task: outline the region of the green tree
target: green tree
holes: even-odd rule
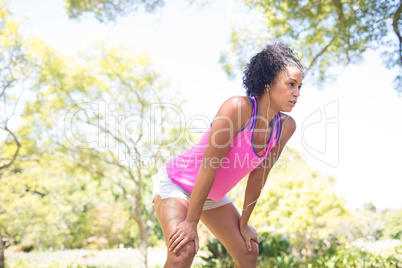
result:
[[[61,156],[41,157],[38,162],[25,162],[18,161],[13,169],[2,173],[2,178],[0,182],[0,202],[3,208],[3,212],[0,216],[0,221],[4,227],[4,239],[6,247],[15,245],[23,247],[30,246],[40,250],[49,249],[58,249],[92,247],[116,247],[122,243],[126,245],[139,245],[132,242],[138,240],[139,236],[137,226],[129,220],[129,212],[117,186],[106,180],[96,180],[82,169],[77,169],[75,165]],[[97,237],[96,241],[86,242],[89,237]],[[107,243],[98,243],[102,239],[107,238]]]
[[[27,38],[21,35],[19,31],[19,22],[13,18],[4,0],[0,0],[0,136],[0,180],[2,179],[1,174],[12,168],[20,154],[21,144],[18,134],[15,129],[15,123],[24,89],[21,83],[26,80],[33,68],[28,60],[29,56],[25,45]],[[1,231],[4,226],[0,222],[0,267],[4,267],[4,255],[3,240]],[[0,214],[3,213],[5,208],[0,205]]]
[[[0,221],[5,225],[4,230],[7,246],[20,244],[25,245],[32,245],[39,250],[48,248],[61,249],[68,248],[75,240],[81,238],[80,234],[72,233],[73,228],[78,222],[84,208],[90,204],[96,203],[95,196],[102,196],[104,202],[110,201],[110,191],[104,187],[101,193],[98,184],[85,174],[68,174],[61,163],[57,165],[43,158],[38,163],[32,162],[22,162],[17,165],[18,169],[3,173],[0,183],[0,189],[3,194],[0,198],[0,202],[4,205],[5,211],[0,217]],[[91,193],[84,191],[84,186],[92,189]]]
[[[121,47],[109,49],[101,43],[90,53],[85,53],[81,58],[76,60],[59,55],[43,44],[37,43],[31,47],[42,63],[38,78],[38,83],[35,88],[35,99],[25,105],[24,124],[21,129],[26,140],[34,140],[37,148],[45,148],[44,155],[55,160],[60,157],[73,163],[75,167],[86,171],[95,179],[106,179],[118,188],[128,210],[130,219],[134,220],[139,230],[140,250],[144,258],[143,266],[147,266],[147,246],[154,219],[153,205],[151,201],[151,177],[170,155],[181,149],[182,139],[185,128],[178,108],[180,102],[162,75],[155,70],[148,55],[144,54],[134,54],[129,49]]]
[[[381,236],[384,225],[380,218],[379,214],[374,211],[370,209],[365,208],[364,210],[358,210],[354,211],[353,216],[353,220],[351,225],[355,230],[355,234],[356,238],[364,238],[365,240],[372,241],[378,240]]]
[[[387,212],[384,216],[384,231],[383,235],[385,238],[398,239],[402,240],[402,209],[397,209],[399,210],[391,211]]]
[[[367,48],[376,49],[382,52],[386,67],[399,69],[399,74],[395,79],[395,88],[400,94],[402,87],[402,38],[401,34],[402,22],[402,2],[398,0],[377,0],[361,1],[319,0],[312,1],[296,0],[277,1],[271,0],[260,1],[252,0],[241,1],[253,12],[263,16],[262,28],[247,25],[242,27],[234,26],[231,35],[231,51],[222,54],[220,61],[228,73],[233,75],[238,68],[244,67],[249,57],[266,44],[268,40],[279,38],[289,43],[301,53],[306,64],[308,72],[321,81],[327,80],[331,73],[331,67],[359,62]]]
[[[376,211],[377,213],[377,210],[373,203],[371,202],[367,202],[369,203],[364,203],[363,205],[363,209],[367,211],[371,211],[375,213]]]
[[[1,107],[0,120],[0,130],[5,137],[5,143],[10,145],[7,152],[1,151],[1,157],[0,170],[4,170],[10,167],[17,158],[21,145],[18,136],[10,126],[10,122],[17,116],[16,114],[23,90],[18,89],[22,81],[26,80],[32,68],[27,60],[28,56],[23,42],[27,40],[19,33],[19,23],[13,19],[3,1],[0,1],[0,103]]]
[[[165,0],[88,0],[84,1],[76,0],[65,0],[66,5],[65,8],[69,18],[73,19],[77,19],[81,17],[86,13],[91,14],[100,22],[114,22],[120,17],[125,16],[136,11],[142,6],[145,10],[145,11],[151,13],[156,11],[162,8],[165,4]],[[198,6],[203,6],[209,2],[209,0],[188,0],[189,4],[194,4]]]
[[[147,12],[152,12],[164,6],[164,0],[119,0],[115,1],[105,0],[91,0],[87,1],[73,0],[65,0],[66,6],[66,10],[69,17],[75,19],[81,17],[85,13],[92,13],[96,19],[102,22],[107,21],[115,21],[119,16],[123,16],[130,13],[135,11],[141,6],[143,6]]]

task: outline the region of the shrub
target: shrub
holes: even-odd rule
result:
[[[291,246],[289,242],[286,237],[275,233],[263,232],[259,237],[259,257],[261,258],[272,257],[283,256],[291,254]]]
[[[358,267],[385,268],[398,267],[402,267],[402,262],[401,245],[388,252],[370,252],[359,248],[349,244],[343,244],[335,239],[318,241],[317,247],[314,251],[314,255],[310,256],[306,256],[302,260],[292,254],[292,249],[291,245],[287,239],[279,234],[266,232],[261,234],[259,238],[259,258],[258,263],[259,267],[269,267],[288,268],[307,267],[311,268],[320,267],[335,267],[339,268]],[[220,242],[216,238],[209,241],[207,246],[209,253],[209,257],[201,257],[203,261],[202,267],[208,267],[225,268],[234,266],[234,261]]]
[[[207,246],[207,248],[209,252],[209,256],[207,257],[201,256],[202,261],[202,267],[219,268],[233,267],[234,266],[234,262],[232,258],[225,248],[218,239],[214,238],[210,240],[209,239]]]
[[[276,267],[294,267],[299,262],[291,253],[291,247],[286,237],[280,236],[282,235],[272,233],[264,232],[259,237],[259,263],[263,263],[265,265],[273,265]],[[225,267],[234,267],[234,261],[225,248],[216,238],[208,241],[207,247],[209,255],[208,257],[201,257],[203,261],[202,267],[218,267],[216,268]]]
[[[32,244],[21,244],[21,249],[22,251],[27,253],[33,250],[34,249],[34,245]]]
[[[341,268],[354,267],[369,267],[376,268],[401,267],[402,263],[400,255],[397,247],[393,253],[384,254],[376,253],[365,251],[355,247],[347,245],[342,245],[337,248],[335,252],[328,251],[328,253],[323,255],[315,255],[306,259],[306,264],[308,264],[308,267],[337,267]]]

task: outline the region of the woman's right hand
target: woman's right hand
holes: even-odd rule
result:
[[[199,247],[199,242],[197,230],[197,224],[196,222],[192,222],[185,220],[176,226],[176,228],[169,236],[169,240],[168,245],[169,251],[177,252],[185,245],[190,241],[194,241],[195,245],[195,254],[197,254]]]
[[[255,241],[258,245],[259,243],[259,242],[257,234],[254,228],[252,227],[248,224],[244,225],[241,225],[240,227],[240,231],[243,238],[246,244],[246,247],[248,251],[251,251],[251,240]]]

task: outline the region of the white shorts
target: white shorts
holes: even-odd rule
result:
[[[168,176],[167,172],[166,167],[162,167],[156,175],[152,177],[153,183],[153,201],[156,195],[160,195],[162,199],[171,198],[180,198],[186,200],[189,204],[191,193],[185,190],[181,187],[173,182]],[[208,210],[216,208],[233,202],[226,194],[220,201],[210,200],[212,199],[207,199],[204,204],[203,210]]]

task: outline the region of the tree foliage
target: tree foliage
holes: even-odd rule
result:
[[[147,54],[135,53],[124,47],[109,48],[101,43],[96,45],[92,52],[82,54],[81,58],[72,58],[61,55],[38,40],[30,46],[35,55],[35,61],[42,62],[41,67],[36,75],[37,82],[32,90],[36,95],[26,104],[23,117],[24,123],[20,129],[20,135],[27,141],[33,141],[26,149],[57,162],[63,162],[67,171],[72,174],[85,172],[94,179],[107,181],[113,184],[130,219],[138,227],[139,243],[144,259],[144,267],[146,262],[148,240],[152,231],[154,219],[153,205],[151,201],[151,177],[170,155],[180,149],[183,142],[180,138],[185,130],[177,114],[180,101],[171,90],[168,95],[169,83],[153,66],[150,58]]]
[[[135,12],[142,6],[146,12],[151,13],[163,8],[165,4],[165,0],[88,0],[84,1],[76,0],[65,0],[65,8],[69,18],[73,19],[77,19],[81,18],[85,14],[90,14],[94,16],[98,21],[107,23],[108,22],[115,22],[119,18]],[[186,0],[190,5],[194,5],[200,8],[208,4],[211,0]]]
[[[13,166],[18,157],[21,153],[21,140],[17,133],[13,124],[17,116],[23,92],[22,82],[26,80],[34,66],[28,61],[29,55],[26,46],[28,39],[20,34],[19,29],[19,22],[14,19],[7,6],[5,1],[0,0],[0,138],[7,146],[0,149],[0,172],[8,170]],[[4,251],[2,233],[3,226],[0,222],[0,267],[4,267]],[[0,216],[4,209],[0,202]]]
[[[136,53],[125,47],[110,48],[103,44],[97,44],[91,52],[83,53],[80,58],[66,57],[37,39],[23,40],[17,31],[17,25],[6,11],[1,9],[4,19],[1,43],[3,49],[1,58],[3,91],[1,97],[16,102],[20,87],[13,79],[18,78],[15,71],[25,66],[33,67],[25,74],[30,83],[25,83],[24,105],[18,109],[20,120],[15,132],[21,145],[18,149],[24,160],[32,161],[32,166],[24,166],[19,162],[19,172],[1,173],[1,188],[11,193],[1,201],[2,226],[6,228],[7,239],[13,243],[20,243],[26,238],[41,248],[52,247],[84,246],[87,236],[106,237],[111,245],[120,242],[129,243],[133,246],[139,246],[144,257],[143,265],[146,266],[147,245],[153,230],[154,214],[151,199],[151,177],[170,155],[182,149],[184,128],[178,107],[181,102],[170,88],[168,80],[157,71],[148,55]],[[97,194],[75,200],[75,196],[90,190],[90,182],[75,182],[76,178],[89,178],[100,183],[104,181],[108,186],[109,194],[116,199],[103,205],[99,202],[84,202],[90,197],[96,199]],[[17,147],[11,138],[1,145],[2,157],[12,159]],[[46,187],[47,179],[52,176],[59,179],[59,184]],[[46,230],[54,236],[54,241],[42,240],[47,236]],[[53,165],[58,166],[56,173],[47,175]],[[30,210],[28,204],[38,202],[38,207]],[[49,165],[49,169],[42,173],[40,165]],[[120,219],[119,228],[114,221]],[[127,232],[128,225],[132,231]]]
[[[17,134],[11,125],[13,120],[17,117],[19,105],[20,104],[23,90],[21,87],[22,82],[26,80],[34,66],[28,61],[29,55],[26,46],[29,40],[20,34],[19,29],[19,22],[14,19],[4,2],[0,0],[0,134],[5,136],[5,143],[9,144],[7,151],[0,152],[0,170],[9,168],[16,159],[19,154],[21,146],[20,140]]]
[[[67,13],[70,18],[76,19],[80,17],[85,13],[92,13],[96,19],[101,22],[108,21],[114,21],[120,16],[124,16],[128,14],[137,10],[142,5],[147,12],[152,12],[164,6],[164,0],[91,0],[87,1],[73,0],[65,0]]]
[[[38,163],[28,162],[20,163],[17,169],[2,173],[0,184],[0,189],[3,194],[0,199],[5,212],[0,216],[0,220],[4,225],[4,234],[7,247],[19,244],[24,245],[32,245],[36,249],[61,249],[87,246],[87,239],[92,236],[106,237],[111,245],[130,242],[129,236],[123,238],[125,224],[128,220],[128,212],[119,205],[114,198],[112,190],[113,185],[104,181],[96,181],[86,174],[68,174],[61,162],[55,163],[44,158]],[[95,213],[98,207],[103,207],[103,213]],[[113,212],[107,207],[113,207]]]
[[[231,51],[222,54],[221,62],[229,75],[237,67],[243,68],[250,56],[262,47],[270,40],[279,38],[290,44],[302,54],[309,72],[320,81],[327,80],[333,67],[359,62],[367,49],[377,49],[383,53],[384,61],[389,68],[396,67],[401,74],[395,78],[395,89],[400,92],[402,87],[398,86],[401,81],[402,67],[402,40],[401,36],[402,26],[402,2],[395,0],[390,1],[386,0],[354,1],[326,0],[309,1],[299,0],[276,1],[272,0],[259,1],[251,0],[243,0],[244,4],[252,11],[262,15],[265,26],[259,32],[252,34],[248,28],[257,28],[253,26],[234,27],[231,36]]]
[[[384,225],[385,225],[383,236],[386,238],[397,239],[401,240],[402,238],[402,209],[397,209],[399,210],[392,211],[385,213],[384,217],[385,217]]]

